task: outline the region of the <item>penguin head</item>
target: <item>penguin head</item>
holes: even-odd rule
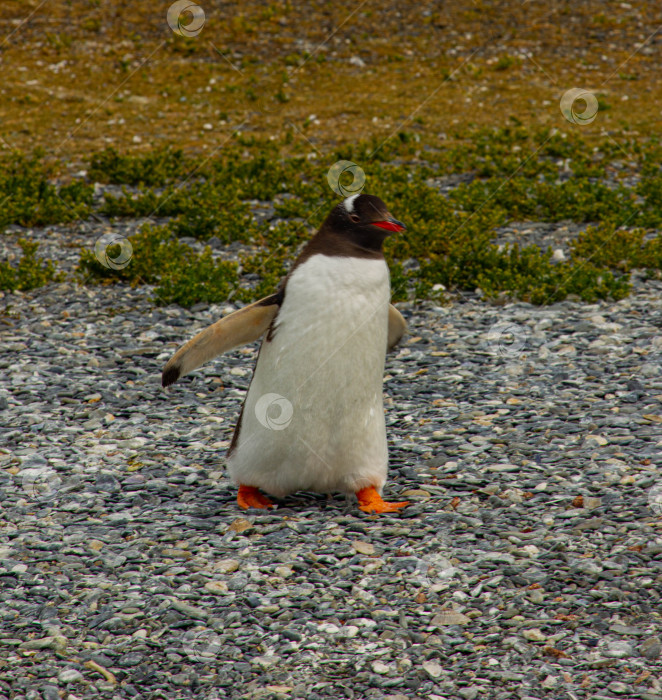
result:
[[[389,235],[406,229],[405,225],[393,217],[382,200],[374,195],[358,194],[349,197],[335,207],[328,219],[334,230],[364,248],[381,249],[384,239]]]

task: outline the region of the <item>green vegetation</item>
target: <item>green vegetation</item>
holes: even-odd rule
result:
[[[22,238],[18,242],[23,254],[15,267],[8,262],[0,261],[0,290],[9,291],[27,291],[61,279],[61,275],[57,273],[53,263],[37,256],[38,244]]]
[[[55,223],[75,221],[89,216],[92,202],[93,188],[79,180],[74,180],[69,184],[58,187],[51,183],[52,171],[44,162],[43,153],[37,152],[29,158],[21,154],[14,154],[4,159],[0,164],[0,228],[13,223],[25,226],[41,226]]]
[[[143,284],[155,284],[155,301],[162,304],[178,303],[186,307],[201,301],[212,302],[226,299],[238,282],[236,263],[213,260],[209,246],[200,254],[195,253],[191,247],[177,240],[168,227],[144,225],[138,234],[131,237],[132,256],[129,264],[117,270],[108,268],[101,264],[93,250],[82,249],[79,268],[82,273],[96,279],[118,279],[134,285]],[[117,259],[120,247],[111,245],[107,251],[108,258]]]
[[[155,150],[144,156],[121,156],[114,148],[108,148],[91,156],[88,174],[93,181],[106,183],[142,186],[162,186],[166,183],[178,178],[184,178],[192,166],[187,160],[181,150],[175,150],[167,147]]]
[[[188,305],[233,297],[246,302],[272,292],[302,245],[340,198],[326,181],[329,167],[338,160],[353,161],[366,173],[365,191],[379,195],[408,226],[407,233],[388,239],[386,246],[395,300],[436,297],[440,291],[481,290],[488,299],[518,298],[538,305],[573,297],[588,301],[625,296],[629,290],[629,271],[640,267],[659,277],[662,266],[662,238],[655,229],[662,223],[662,146],[656,139],[638,142],[623,138],[590,145],[555,130],[530,131],[514,121],[509,127],[454,134],[450,143],[422,139],[417,133],[404,132],[384,143],[374,140],[345,147],[323,157],[307,158],[288,138],[282,144],[239,136],[214,158],[194,160],[171,148],[156,150],[142,156],[124,156],[109,148],[91,157],[88,173],[92,180],[124,185],[122,196],[106,196],[98,211],[109,217],[156,217],[169,219],[163,226],[146,225],[130,239],[134,254],[128,266],[116,271],[100,264],[91,249],[81,251],[80,270],[88,281],[118,281],[155,284],[155,302]],[[56,203],[68,197],[83,217],[90,213],[91,185],[76,181],[57,189],[48,182],[40,158],[15,158],[0,168],[0,189],[18,170],[18,183],[43,183],[39,186],[13,186],[12,193],[31,192],[33,221],[37,212],[47,211],[52,220],[69,221],[72,208],[57,209]],[[590,224],[572,245],[569,259],[559,262],[536,246],[495,246],[495,230],[509,221],[537,221],[571,221]],[[209,247],[199,254],[178,239],[188,236],[206,242],[213,236],[226,243],[241,242],[249,251],[238,264],[214,260]],[[273,204],[277,219],[270,224],[252,218],[251,199]],[[461,173],[471,177],[442,193],[439,188]],[[17,210],[3,212],[6,223],[25,220]],[[351,189],[352,173],[344,172],[339,185]]]

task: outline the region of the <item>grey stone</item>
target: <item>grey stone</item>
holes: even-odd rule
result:
[[[653,637],[644,641],[638,648],[640,655],[652,661],[659,658],[662,652],[662,643],[659,637]]]

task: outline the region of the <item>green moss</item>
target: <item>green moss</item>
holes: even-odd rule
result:
[[[571,294],[587,302],[608,298],[621,299],[629,293],[629,283],[626,277],[616,276],[610,271],[599,268],[587,261],[578,261],[556,264],[551,263],[551,251],[542,252],[537,246],[529,246],[523,249],[518,246],[513,246],[499,254],[493,245],[487,252],[484,266],[476,275],[477,286],[490,298],[502,297],[517,298],[539,305],[548,304],[564,300]]]
[[[187,200],[187,192],[182,188],[176,188],[170,187],[160,194],[151,190],[135,195],[123,187],[121,196],[114,196],[108,193],[104,193],[104,201],[100,209],[101,214],[110,217],[127,217],[172,216],[180,213],[186,208]]]
[[[515,57],[508,55],[504,55],[506,56],[501,56],[493,66],[494,70],[501,71],[506,70],[514,65],[518,65],[519,59]]]
[[[38,243],[21,238],[18,242],[23,254],[19,259],[17,265],[13,266],[8,262],[0,262],[0,290],[11,291],[27,291],[61,279],[62,275],[57,272],[53,262],[37,256]]]
[[[190,166],[181,150],[166,147],[154,150],[143,156],[120,155],[114,148],[108,148],[91,156],[89,164],[88,177],[95,181],[105,183],[150,186],[161,186],[185,175]]]
[[[43,154],[38,152],[29,158],[21,154],[14,154],[0,162],[0,229],[11,224],[18,224],[24,226],[39,226],[77,220],[89,216],[93,195],[93,188],[77,179],[59,188],[51,182],[52,170],[44,164]]]
[[[408,227],[406,232],[388,239],[385,250],[391,270],[394,298],[437,298],[444,287],[448,292],[481,289],[486,296],[520,298],[537,304],[554,302],[572,295],[582,299],[619,298],[628,290],[627,272],[636,267],[659,272],[662,243],[652,230],[662,222],[662,147],[656,139],[636,142],[625,136],[618,144],[612,139],[589,147],[573,131],[528,130],[516,121],[501,129],[468,130],[453,135],[452,145],[421,136],[417,131],[404,131],[383,142],[375,138],[340,148],[334,153],[309,159],[310,145],[296,135],[277,143],[238,133],[214,159],[184,158],[180,151],[164,148],[137,157],[121,155],[109,148],[91,158],[90,175],[96,179],[135,187],[139,190],[105,198],[98,213],[115,217],[166,217],[166,226],[146,226],[130,240],[135,252],[130,264],[120,270],[105,268],[89,250],[81,255],[81,269],[92,280],[155,284],[161,299],[186,304],[225,299],[229,293],[246,302],[273,291],[304,242],[341,197],[328,185],[329,168],[339,160],[350,160],[365,172],[365,191],[379,195]],[[567,221],[592,223],[573,245],[571,259],[558,265],[537,247],[495,247],[496,228],[512,220]],[[16,181],[12,193],[29,193],[32,220],[42,206],[65,222],[69,213],[53,209],[53,199],[88,202],[89,186],[77,180],[54,191],[39,157],[29,161],[17,161],[0,175],[0,182]],[[226,243],[238,241],[257,250],[242,257],[241,266],[214,262],[210,251],[199,254],[177,240],[183,236],[206,240],[214,235]],[[271,203],[281,221],[276,227],[255,221],[250,210],[254,200]],[[473,178],[442,195],[429,180],[457,173],[471,173]],[[619,184],[618,178],[640,171],[641,179],[635,188]],[[340,185],[348,187],[352,178],[347,172]]]
[[[662,235],[647,235],[646,230],[641,228],[632,230],[622,229],[613,224],[604,224],[596,227],[590,226],[571,244],[573,258],[577,260],[589,260],[595,265],[625,272],[638,268],[662,271]]]
[[[128,239],[132,249],[130,262],[120,269],[112,269],[102,264],[93,251],[82,249],[79,270],[87,280],[108,281],[124,281],[134,285],[147,283],[156,285],[154,299],[157,304],[177,303],[183,306],[189,306],[200,301],[215,302],[226,300],[237,284],[237,263],[213,260],[210,247],[206,247],[202,253],[196,253],[193,249],[174,238],[168,227],[145,225],[139,233]],[[113,250],[107,250],[108,255],[113,259]]]

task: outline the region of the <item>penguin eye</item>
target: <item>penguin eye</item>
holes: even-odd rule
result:
[[[353,223],[357,223],[360,221],[360,217],[355,214],[350,214],[350,219]]]

